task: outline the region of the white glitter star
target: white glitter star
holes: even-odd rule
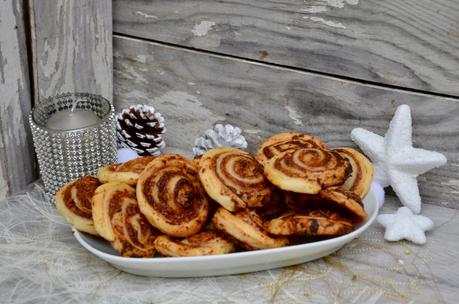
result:
[[[421,215],[415,215],[408,207],[402,207],[394,214],[386,214],[378,215],[376,219],[381,225],[385,227],[385,233],[384,238],[389,241],[397,241],[404,239],[411,241],[417,244],[425,244],[426,240],[425,231],[431,230],[435,224],[429,218]]]
[[[447,160],[443,154],[436,152],[412,147],[412,125],[409,105],[401,105],[397,109],[388,129],[384,137],[361,128],[352,129],[351,136],[352,140],[357,143],[362,150],[372,161],[375,168],[375,180],[380,183],[383,187],[391,186],[397,195],[403,205],[408,207],[415,213],[420,213],[421,209],[421,198],[419,192],[417,181],[417,176],[437,167],[445,164]]]

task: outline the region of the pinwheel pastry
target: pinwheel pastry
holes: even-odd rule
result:
[[[145,168],[149,162],[150,162],[155,158],[152,156],[145,156],[143,157],[139,157],[124,163],[119,164],[115,164],[104,166],[99,168],[97,175],[98,179],[103,183],[110,182],[121,182],[130,185],[134,185],[136,184],[140,174]]]
[[[278,154],[265,163],[264,172],[270,182],[284,190],[302,193],[314,194],[319,192],[323,188],[341,184],[343,183],[350,173],[351,168],[348,160],[340,155],[338,152],[313,148],[305,148],[303,149],[291,150]]]
[[[331,210],[312,210],[302,213],[302,214],[291,211],[278,218],[271,220],[266,224],[266,228],[270,233],[275,235],[290,236],[294,235],[299,236],[316,236],[329,237],[342,235],[352,231],[354,224],[345,218],[339,213]]]
[[[213,220],[215,227],[235,239],[240,246],[249,250],[264,249],[286,246],[289,242],[287,238],[283,237],[272,237],[268,234],[263,225],[263,221],[260,216],[257,215],[255,211],[247,209],[243,211],[233,214],[223,208],[219,208],[214,215]]]
[[[256,209],[257,214],[264,220],[270,220],[276,218],[280,216],[289,210],[289,207],[285,204],[286,196],[289,193],[276,187],[273,187],[271,198],[270,202],[266,205],[260,208]]]
[[[140,176],[137,185],[137,197],[141,211],[146,217],[150,223],[164,233],[170,236],[181,237],[186,237],[195,234],[205,225],[209,210],[209,204],[207,196],[200,182],[194,162],[179,155],[173,154],[159,156],[149,163]]]
[[[267,204],[270,199],[272,188],[270,184],[264,176],[262,167],[253,156],[246,152],[235,148],[214,148],[206,152],[202,157],[199,166],[199,176],[202,183],[209,196],[228,210],[233,211],[241,210],[248,207],[261,207]]]
[[[337,148],[332,150],[338,152],[342,156],[348,159],[351,165],[352,169],[351,173],[344,183],[341,187],[346,190],[350,190],[358,195],[362,198],[366,195],[370,188],[374,173],[373,167],[371,163],[364,155],[357,151],[351,148]]]
[[[178,240],[165,235],[159,236],[155,241],[155,247],[158,252],[164,256],[180,257],[185,256],[192,256],[215,255],[229,253],[235,251],[236,247],[224,234],[218,231],[213,231],[209,230],[207,231],[203,231],[186,238]]]
[[[135,189],[126,184],[115,182],[111,182],[102,185],[97,188],[92,200],[93,206],[93,214],[94,224],[97,231],[101,236],[112,244],[113,248],[123,256],[136,257],[151,257],[155,254],[154,242],[159,232],[153,227],[149,223],[146,219],[140,212],[136,198],[136,194]]]
[[[75,229],[95,235],[99,235],[95,229],[92,218],[92,214],[91,199],[96,189],[101,184],[97,178],[88,175],[74,181],[70,182],[61,188],[57,193],[55,199],[55,203],[58,210],[63,215],[67,222],[71,224]]]
[[[335,211],[352,223],[357,224],[362,222],[367,218],[367,214],[364,209],[363,205],[359,196],[350,191],[344,190],[338,187],[332,187],[320,191],[319,194],[312,195],[289,192],[286,195],[285,203],[291,208],[301,213],[319,210],[330,210]]]
[[[305,134],[288,132],[277,134],[269,138],[264,142],[263,142],[258,151],[256,156],[257,160],[263,164],[270,159],[280,153],[287,151],[294,150],[302,148],[318,148],[323,150],[327,150],[326,146],[319,138]]]

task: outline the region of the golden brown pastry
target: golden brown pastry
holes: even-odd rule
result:
[[[352,231],[353,225],[351,222],[344,218],[337,212],[329,210],[314,210],[301,214],[291,211],[278,218],[274,219],[267,223],[266,227],[269,233],[276,235],[291,236],[289,235],[312,236],[318,236],[329,237],[342,235]]]
[[[196,155],[193,159],[193,161],[197,169],[199,169],[199,165],[202,157],[202,155]]]
[[[55,203],[58,210],[64,217],[75,229],[95,235],[99,235],[95,229],[92,218],[92,212],[91,199],[96,189],[101,184],[97,178],[88,175],[74,181],[70,182],[61,188],[57,193],[55,199]]]
[[[273,189],[270,202],[267,205],[257,209],[256,211],[259,216],[264,220],[270,220],[278,217],[285,213],[289,209],[285,202],[288,192],[282,190],[274,186]]]
[[[317,210],[332,210],[338,212],[343,217],[347,219],[354,224],[362,223],[367,217],[367,216],[362,203],[360,197],[351,191],[344,190],[338,187],[333,187],[321,190],[318,194],[312,195],[289,192],[286,196],[285,203],[291,208],[301,213]]]
[[[265,163],[264,172],[270,182],[284,190],[302,193],[314,194],[319,192],[323,188],[341,184],[343,183],[350,173],[351,168],[348,160],[340,155],[338,152],[311,148],[303,148],[305,149],[291,150],[276,155]]]
[[[327,150],[326,146],[319,138],[302,133],[286,132],[277,134],[269,138],[264,142],[263,142],[258,151],[256,156],[257,160],[263,164],[270,159],[280,153],[287,151],[294,150],[302,148],[318,148],[323,150]]]
[[[270,237],[263,226],[263,222],[260,216],[257,215],[255,211],[246,209],[246,210],[233,214],[223,208],[219,208],[216,212],[213,218],[213,222],[216,228],[233,237],[243,247],[249,250],[264,249],[286,246],[288,243],[288,239],[281,237]]]
[[[164,256],[178,257],[189,256],[193,256],[216,255],[229,253],[235,251],[236,247],[224,234],[218,231],[203,231],[181,240],[177,240],[165,235],[159,236],[155,241],[155,247],[158,252]]]
[[[157,157],[151,162],[147,166],[140,176],[137,185],[137,198],[139,203],[140,209],[150,223],[164,233],[170,236],[181,237],[186,237],[197,233],[205,224],[209,210],[209,204],[206,193],[200,182],[194,162],[179,155],[173,154],[166,154]]]
[[[119,164],[115,164],[104,166],[99,168],[97,175],[98,179],[103,183],[112,182],[121,182],[130,185],[134,185],[136,184],[140,174],[145,168],[149,162],[150,162],[156,157],[152,156],[142,156],[124,163]]]
[[[373,180],[374,170],[372,164],[364,155],[357,151],[351,148],[337,148],[332,150],[339,152],[338,153],[342,156],[348,159],[351,165],[352,169],[351,173],[342,186],[343,189],[351,191],[357,194],[362,198],[367,194],[371,186],[372,178]]]
[[[144,216],[140,212],[136,198],[136,194],[135,189],[126,184],[115,182],[109,182],[98,187],[92,200],[93,208],[93,216],[95,228],[102,237],[111,243],[115,250],[124,256],[135,257],[150,257],[155,254],[154,241],[158,234],[157,230],[151,226]]]
[[[202,183],[209,196],[228,210],[233,211],[241,210],[248,207],[261,207],[265,205],[269,202],[271,194],[271,186],[263,174],[263,169],[256,159],[247,152],[233,148],[215,148],[208,151],[202,156],[199,167],[199,176]]]

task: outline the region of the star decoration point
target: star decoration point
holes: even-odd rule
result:
[[[389,241],[398,241],[403,239],[411,241],[417,244],[426,244],[426,239],[425,232],[430,230],[434,227],[434,223],[428,217],[414,214],[408,207],[400,207],[395,214],[384,214],[378,215],[377,220],[385,229],[384,238]]]
[[[421,200],[417,180],[417,176],[437,167],[444,165],[447,161],[445,156],[440,153],[412,147],[412,123],[410,109],[408,105],[401,105],[397,109],[386,133],[384,137],[364,129],[360,128],[353,129],[351,133],[351,138],[363,151],[372,161],[375,168],[375,180],[384,187],[391,186],[397,195],[403,205],[408,207],[415,213],[420,213],[421,209]]]

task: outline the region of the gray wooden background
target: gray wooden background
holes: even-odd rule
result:
[[[459,32],[459,1],[391,0],[386,1],[348,0],[243,1],[175,0],[114,0],[113,4],[114,54],[114,102],[118,109],[133,103],[149,103],[166,115],[168,130],[166,138],[170,150],[190,154],[195,137],[217,122],[236,124],[243,129],[253,151],[264,138],[274,133],[287,130],[301,131],[321,136],[332,146],[352,145],[349,134],[354,127],[363,127],[383,135],[397,106],[406,103],[412,107],[415,146],[440,151],[448,157],[448,165],[419,177],[424,202],[459,208]]]
[[[195,137],[217,122],[236,124],[243,129],[253,152],[262,140],[273,133],[289,130],[300,131],[321,136],[332,146],[352,145],[349,134],[354,127],[364,127],[380,134],[384,133],[397,106],[406,102],[413,109],[415,146],[440,151],[447,156],[449,164],[419,177],[424,202],[459,208],[459,19],[459,2],[454,0],[288,0],[219,1],[199,0],[127,0],[79,1],[29,0],[28,15],[31,29],[23,29],[21,1],[0,0],[2,30],[5,24],[14,30],[0,38],[0,75],[3,97],[9,96],[0,106],[0,197],[26,183],[32,176],[30,141],[24,119],[34,101],[65,91],[83,91],[99,93],[113,101],[118,110],[133,103],[149,103],[166,115],[168,130],[166,137],[169,151],[178,151],[190,156]],[[31,36],[29,59],[26,55],[24,33],[29,30]],[[12,146],[13,131],[22,134],[16,145]],[[19,128],[9,125],[10,117],[17,117]],[[11,73],[12,63],[21,68]],[[27,70],[28,59],[33,67]],[[13,169],[18,162],[20,170]]]
[[[10,193],[16,192],[35,179],[34,159],[30,133],[28,131],[27,115],[31,108],[31,102],[29,74],[27,63],[26,40],[25,36],[23,2],[16,0],[0,0],[0,200]]]
[[[99,94],[112,101],[112,2],[108,0],[67,0],[63,1],[49,0],[29,0],[30,5],[31,31],[31,40],[33,51],[33,75],[35,91],[34,99],[37,103],[41,99],[61,93],[68,92],[85,92]]]
[[[108,0],[67,0],[63,1],[49,0],[0,0],[0,130],[0,201],[8,195],[19,191],[37,178],[30,132],[27,118],[33,105],[44,98],[64,92],[87,92],[99,94],[111,100],[113,91],[112,71],[112,2]]]

